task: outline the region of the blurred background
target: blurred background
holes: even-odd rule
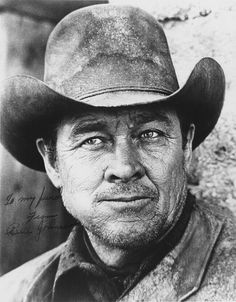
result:
[[[203,0],[199,1],[181,0],[147,0],[143,1],[127,0],[109,0],[109,3],[120,5],[127,4],[141,7],[155,16],[164,27],[180,85],[185,82],[194,65],[203,57],[212,57],[218,61],[224,69],[226,77],[226,90],[225,105],[220,120],[212,133],[199,148],[195,151],[192,166],[192,170],[189,180],[189,186],[192,192],[199,198],[204,198],[210,203],[218,203],[228,215],[236,214],[236,64],[236,4],[234,0]],[[65,240],[72,226],[75,222],[63,208],[58,192],[52,186],[44,173],[36,172],[18,163],[4,148],[0,147],[1,168],[0,183],[0,275],[14,268]],[[58,21],[71,11],[91,4],[107,3],[108,1],[91,0],[0,0],[0,80],[18,74],[28,74],[43,80],[44,53],[48,36]]]

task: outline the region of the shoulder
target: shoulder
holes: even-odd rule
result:
[[[197,202],[197,206],[201,212],[202,211],[207,216],[209,221],[210,221],[212,217],[213,219],[218,221],[222,224],[222,228],[214,249],[217,254],[228,252],[235,254],[234,253],[236,246],[236,217],[227,209],[218,205],[214,204],[211,205],[206,202]]]
[[[219,221],[223,222],[221,231],[213,249],[212,255],[208,265],[208,268],[199,293],[198,299],[201,299],[201,301],[211,300],[212,301],[236,301],[236,232],[236,219],[231,213],[217,205],[211,206],[203,202],[198,205],[205,214],[210,216],[212,215]]]
[[[48,267],[56,261],[59,257],[63,249],[65,244],[63,243],[57,247],[29,261],[19,267],[0,277],[0,301],[11,302],[15,301],[18,302],[23,300],[23,298],[36,278]]]

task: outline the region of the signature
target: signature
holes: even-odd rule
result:
[[[39,195],[40,196],[31,195],[33,196],[27,196],[21,195],[23,196],[17,196],[13,193],[10,193],[6,198],[6,200],[4,204],[5,206],[9,206],[15,204],[28,204],[28,208],[30,209],[34,208],[35,209],[39,206],[42,201],[56,201],[60,200],[60,196],[59,194],[55,195],[48,195],[45,193],[46,187],[44,186],[41,191]]]
[[[58,214],[46,215],[41,215],[36,213],[36,211],[33,211],[29,213],[26,217],[26,223],[30,222],[31,221],[36,220],[40,222],[43,222],[47,220],[54,219],[58,216]]]
[[[39,241],[40,238],[43,233],[47,231],[54,230],[60,230],[70,228],[74,226],[74,224],[72,224],[62,225],[57,223],[56,219],[58,215],[57,214],[47,215],[41,215],[36,213],[36,211],[32,211],[34,212],[31,212],[27,215],[26,220],[21,223],[15,223],[15,222],[9,225],[6,229],[5,233],[7,236],[28,235],[26,236],[33,235],[34,241]],[[35,223],[33,227],[31,226],[30,222],[31,222],[34,221]]]
[[[5,234],[9,236],[22,235],[30,235],[32,234],[32,230],[30,230],[27,226],[20,223],[13,223],[9,225],[6,230]]]

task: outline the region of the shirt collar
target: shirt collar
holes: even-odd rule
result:
[[[180,302],[185,300],[199,289],[208,265],[212,252],[223,227],[224,221],[217,218],[215,215],[204,203],[199,202],[194,205],[190,221],[182,239],[171,253],[174,260],[173,270],[172,273],[176,275],[175,282],[175,288]]]

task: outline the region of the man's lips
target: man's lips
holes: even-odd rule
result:
[[[145,200],[148,199],[153,199],[152,197],[148,196],[128,196],[130,197],[124,196],[120,196],[118,197],[104,198],[100,201],[111,202],[132,202],[145,199]]]
[[[116,196],[112,198],[105,198],[101,200],[100,199],[100,203],[116,212],[124,213],[124,211],[131,210],[129,211],[139,212],[144,208],[151,205],[154,198],[149,196],[120,196],[118,197]]]

